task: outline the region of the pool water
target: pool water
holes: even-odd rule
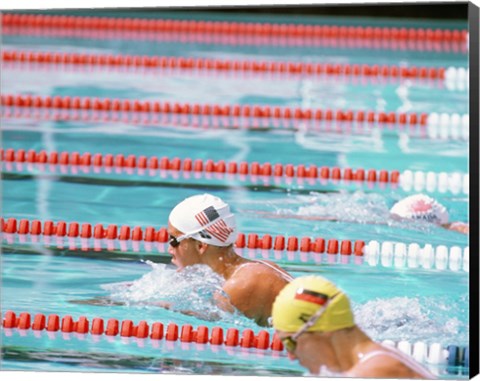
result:
[[[393,186],[351,186],[340,183],[309,182],[198,176],[176,173],[148,175],[138,173],[50,169],[28,164],[2,163],[3,218],[50,220],[93,224],[165,227],[171,208],[186,197],[203,192],[215,194],[233,206],[240,232],[249,233],[346,240],[383,241],[466,247],[469,237],[425,222],[409,223],[393,220],[388,214],[393,203],[414,192]],[[3,149],[134,155],[234,161],[374,169],[468,173],[468,141],[420,138],[398,130],[375,128],[362,134],[310,130],[306,128],[250,130],[167,125],[153,126],[122,123],[32,119],[11,117],[2,119]],[[157,251],[133,250],[97,251],[72,249],[67,239],[58,247],[5,236],[2,245],[2,314],[8,311],[109,318],[183,325],[262,330],[255,323],[238,314],[221,313],[211,300],[212,292],[221,288],[222,280],[201,265],[177,274],[164,245]],[[3,72],[1,93],[49,96],[73,96],[234,105],[259,105],[404,112],[468,113],[468,90],[450,89],[438,81],[355,81],[346,78],[318,77],[255,76],[175,72],[34,67],[10,63]],[[468,272],[419,268],[371,266],[314,254],[305,255],[238,249],[242,255],[271,259],[296,276],[320,274],[336,282],[351,298],[357,322],[373,339],[468,346]],[[193,374],[263,375],[302,375],[305,371],[282,352],[273,354],[180,343],[81,337],[3,329],[2,370],[105,371]],[[3,50],[46,51],[248,59],[448,67],[468,67],[468,55],[454,52],[400,51],[357,49],[213,44],[4,35]],[[257,16],[237,14],[237,21],[292,22],[346,25],[391,25],[399,20],[368,18]],[[468,195],[434,191],[429,194],[447,207],[452,221],[468,222]],[[407,27],[466,28],[466,22],[401,20]],[[193,12],[173,13],[158,11],[156,18],[215,19],[233,16]],[[208,321],[177,312],[188,307],[200,313],[215,310],[222,316],[220,321]],[[151,304],[167,299],[176,306],[168,311]],[[107,305],[83,303],[90,299],[114,301]],[[454,377],[441,368],[431,368],[443,378]],[[328,215],[333,221],[320,220]]]

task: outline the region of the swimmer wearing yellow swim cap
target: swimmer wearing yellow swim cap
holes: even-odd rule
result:
[[[330,375],[334,374],[349,377],[406,378],[435,379],[433,375],[408,356],[393,348],[387,348],[375,342],[364,333],[355,323],[349,299],[345,293],[331,282],[321,276],[307,276],[297,278],[284,287],[275,300],[272,312],[272,321],[275,329],[291,358],[296,359],[314,375]]]

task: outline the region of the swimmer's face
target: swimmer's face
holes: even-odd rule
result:
[[[294,351],[288,353],[289,358],[293,360],[296,359],[303,367],[307,368],[312,375],[318,375],[322,366],[326,366],[331,368],[331,361],[328,360],[332,358],[332,349],[328,342],[329,333],[313,332],[306,332],[297,338],[297,344]],[[291,336],[294,333],[289,333],[277,331],[278,336],[280,339]],[[332,369],[330,370],[334,371],[336,370]]]
[[[176,247],[169,245],[168,251],[172,256],[172,263],[180,270],[188,266],[194,265],[200,263],[200,257],[198,249],[199,242],[190,238],[182,240]],[[184,234],[178,230],[169,223],[168,224],[168,232],[171,237],[179,237]]]

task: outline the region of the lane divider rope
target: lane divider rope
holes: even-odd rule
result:
[[[81,97],[41,96],[4,94],[0,97],[3,118],[19,118],[23,117],[36,119],[105,122],[116,122],[132,124],[158,125],[173,124],[205,128],[244,128],[253,129],[276,128],[290,128],[306,130],[323,130],[327,132],[341,132],[351,134],[364,134],[371,130],[374,124],[393,130],[432,139],[457,139],[469,140],[469,114],[455,114],[378,112],[367,110],[335,110],[329,109],[249,105],[240,105],[198,104],[120,99]],[[333,121],[342,125],[332,126]]]
[[[75,58],[76,53],[64,53],[12,51],[12,55],[4,60],[2,68],[11,74],[29,72],[53,73],[58,71],[74,73],[78,76],[106,73],[114,75],[131,76],[137,79],[150,80],[150,77],[160,77],[187,76],[204,79],[209,76],[217,80],[229,79],[227,80],[298,81],[307,78],[312,81],[321,81],[325,83],[338,83],[354,86],[383,86],[401,84],[406,81],[415,86],[427,86],[435,91],[466,92],[469,88],[469,70],[462,67],[437,68],[433,67],[399,66],[387,66],[329,63],[324,64],[281,61],[244,61],[224,60],[204,58],[168,57],[166,63],[161,56],[158,64],[156,56],[135,56],[78,54],[79,58]],[[84,56],[91,57],[91,62],[83,64]],[[44,55],[53,54],[52,59]],[[193,59],[196,66],[190,65]],[[316,67],[323,64],[324,68]],[[125,64],[120,63],[125,59]]]
[[[372,266],[377,266],[401,268],[405,267],[442,270],[450,270],[456,272],[460,271],[469,272],[469,246],[465,247],[455,246],[448,247],[445,245],[439,245],[435,247],[431,244],[427,243],[422,247],[417,243],[406,244],[401,242],[392,242],[388,241],[380,242],[372,240],[365,246],[364,250],[365,262]]]
[[[2,15],[2,33],[6,35],[31,35],[104,39],[114,38],[188,42],[236,45],[247,44],[257,45],[306,46],[323,46],[332,47],[406,50],[468,52],[468,33],[467,29],[442,29],[422,28],[321,25],[212,21],[180,20],[71,16],[61,15],[7,14]]]
[[[433,112],[428,115],[427,124],[427,134],[430,139],[438,139],[445,140],[449,139],[456,140],[460,139],[465,140],[469,140],[469,115],[465,114],[461,115],[457,113],[450,114],[446,113],[440,113]]]
[[[140,339],[148,339],[158,341],[205,344],[225,349],[235,347],[259,349],[273,355],[284,350],[283,344],[276,333],[272,334],[266,330],[260,330],[257,334],[251,329],[240,330],[234,327],[224,328],[217,326],[210,330],[205,326],[201,325],[194,328],[190,323],[179,326],[172,322],[166,326],[160,322],[149,324],[145,319],[136,324],[131,320],[106,319],[95,317],[91,321],[85,316],[81,316],[75,321],[71,315],[60,316],[56,314],[45,315],[41,313],[33,314],[23,312],[17,315],[14,311],[8,310],[3,316],[2,326],[6,335],[10,335],[9,330],[30,330],[36,332],[61,332],[68,335],[73,333],[81,335],[119,337],[134,337]],[[397,348],[421,363],[453,367],[469,367],[469,346],[452,345],[444,346],[438,342],[429,344],[419,341],[412,343],[404,340],[396,342],[391,340],[384,340],[382,344]]]
[[[468,82],[469,74],[469,69],[452,67],[425,67],[386,65],[350,64],[330,63],[318,63],[283,61],[264,61],[219,59],[165,56],[145,56],[77,53],[28,51],[14,50],[6,50],[2,52],[3,62],[28,63],[35,63],[60,67],[67,65],[117,68],[115,67],[152,68],[194,70],[222,72],[243,72],[309,75],[346,76],[366,76],[404,78],[424,78],[446,80],[453,82]]]
[[[217,129],[231,129],[264,130],[274,129],[297,130],[353,135],[370,135],[378,128],[385,129],[386,123],[357,121],[353,123],[334,120],[331,112],[327,111],[325,120],[320,116],[315,120],[288,118],[262,118],[250,116],[230,117],[218,115],[197,114],[163,113],[130,111],[108,111],[86,110],[52,109],[32,109],[28,107],[7,107],[1,109],[3,119],[28,119],[37,121],[41,120],[52,122],[60,121],[90,123],[116,123],[133,125],[163,127],[170,126],[178,126],[186,128]],[[412,137],[429,138],[425,127],[414,123],[416,119],[412,116],[410,124],[387,125],[390,130],[395,129]],[[451,136],[459,136],[458,131]],[[373,121],[376,116],[372,116]]]
[[[362,49],[382,51],[388,50],[405,52],[412,51],[434,53],[467,54],[469,49],[467,42],[449,41],[373,39],[354,38],[308,37],[257,36],[251,35],[226,35],[206,33],[170,32],[149,32],[118,30],[111,31],[107,30],[61,29],[30,27],[14,27],[8,26],[2,28],[2,35],[7,36],[29,36],[45,38],[56,38],[102,40],[117,39],[135,41],[144,41],[160,43],[202,44],[236,46],[271,46],[276,48],[280,47],[309,48],[313,47],[329,49]]]
[[[397,133],[402,133],[414,138],[437,140],[469,140],[469,115],[434,113],[428,115],[428,126],[416,125],[414,116],[409,126],[401,119],[396,125],[385,123],[382,115],[382,122],[374,120],[376,116],[372,116],[373,122],[333,120],[328,109],[324,119],[290,119],[247,117],[229,117],[214,115],[203,115],[161,114],[141,112],[81,110],[44,109],[31,111],[31,109],[23,107],[13,110],[3,107],[2,112],[3,119],[29,119],[51,121],[61,121],[99,123],[116,123],[146,126],[179,126],[188,128],[215,129],[223,128],[232,129],[288,129],[351,135],[370,135],[379,128],[383,131],[395,129]]]
[[[114,167],[121,167],[145,169],[193,172],[222,173],[232,174],[266,176],[312,178],[390,183],[398,183],[400,176],[400,172],[396,170],[391,171],[359,168],[354,170],[350,168],[344,168],[301,164],[296,165],[290,164],[249,162],[245,161],[240,162],[219,160],[219,161],[186,158],[182,159],[177,157],[173,158],[153,156],[149,157],[143,155],[139,156],[134,155],[110,154],[68,152],[64,151],[60,153],[53,151],[49,153],[45,151],[25,150],[21,149],[15,150],[10,148],[5,150],[0,149],[0,160],[8,162],[32,163],[73,166]]]
[[[286,107],[251,105],[233,105],[176,103],[170,102],[146,101],[123,99],[59,96],[40,96],[3,94],[0,99],[3,106],[11,107],[41,109],[95,110],[100,111],[108,111],[192,115],[212,115],[228,117],[249,117],[305,120],[309,119],[366,122],[374,122],[394,124],[395,123],[427,126],[428,113],[407,113],[364,111],[320,109],[306,109],[298,107]]]
[[[382,345],[391,346],[414,358],[418,362],[438,365],[443,364],[449,367],[469,367],[469,347],[465,346],[451,345],[443,346],[439,343],[431,343],[429,346],[427,343],[420,341],[412,343],[406,340],[402,340],[397,342],[390,340],[383,340]]]
[[[382,27],[376,27],[323,25],[290,24],[211,21],[180,20],[133,18],[98,17],[80,16],[26,14],[4,13],[2,17],[3,26],[27,26],[51,28],[107,29],[121,29],[155,31],[161,31],[203,33],[246,34],[260,35],[271,34],[302,37],[309,36],[319,36],[324,35],[328,37],[372,38],[379,39],[387,38],[394,39],[422,39],[436,41],[466,41],[468,34],[467,29],[437,29]]]
[[[401,173],[399,182],[402,189],[408,192],[412,191],[419,192],[425,191],[430,192],[436,192],[443,193],[450,192],[454,194],[469,194],[469,173],[457,172],[448,173],[444,172],[436,173],[432,171],[416,171],[406,170]]]
[[[3,315],[3,327],[9,329],[16,329],[42,331],[84,334],[129,337],[144,339],[174,341],[232,347],[253,348],[278,352],[283,350],[283,345],[276,334],[270,339],[271,334],[266,330],[260,330],[256,335],[252,329],[246,329],[241,332],[236,328],[213,327],[211,331],[205,326],[199,326],[194,329],[189,323],[179,326],[172,322],[165,327],[163,323],[157,322],[150,324],[143,320],[136,324],[131,320],[104,319],[97,317],[93,318],[90,324],[88,317],[80,316],[77,321],[73,319],[71,315],[67,315],[61,318],[56,314],[52,314],[47,317],[40,313],[35,315],[25,312],[20,313],[18,317],[13,311],[9,310]]]
[[[376,181],[363,180],[365,181],[343,179],[339,180],[334,178],[339,173],[335,170],[330,178],[290,176],[285,174],[281,176],[273,175],[256,174],[256,164],[250,174],[242,174],[238,172],[234,174],[220,171],[211,166],[212,171],[208,171],[211,162],[207,160],[205,170],[170,170],[120,166],[72,165],[19,162],[0,161],[0,169],[3,173],[15,175],[20,173],[35,176],[41,173],[54,175],[78,177],[92,177],[92,181],[101,176],[100,182],[111,178],[114,181],[130,181],[122,178],[125,174],[131,178],[159,184],[172,184],[181,181],[186,184],[210,184],[215,187],[224,188],[240,186],[255,187],[262,189],[302,189],[305,193],[309,190],[318,191],[319,187],[333,191],[344,189],[352,191],[364,189],[382,191],[395,190],[399,187],[399,183]],[[373,178],[375,169],[369,174]],[[223,169],[223,164],[218,167]]]
[[[255,250],[260,250],[263,258],[268,250],[273,250],[275,259],[295,260],[295,253],[299,253],[300,262],[306,262],[310,259],[305,255],[311,252],[313,261],[318,263],[322,254],[327,254],[328,263],[339,263],[346,264],[351,262],[360,265],[366,263],[371,266],[402,268],[418,268],[469,272],[469,247],[437,245],[426,244],[422,247],[418,244],[386,241],[380,242],[373,240],[367,244],[362,240],[346,240],[289,236],[265,234],[261,236],[256,233],[239,233],[235,245],[241,255],[256,258]],[[143,250],[149,252],[153,249],[152,245],[159,243],[163,245],[155,248],[160,252],[166,252],[169,236],[166,228],[156,229],[150,226],[145,228],[111,224],[106,228],[101,224],[96,224],[59,221],[59,222],[9,218],[6,222],[2,217],[0,223],[0,231],[4,233],[2,238],[10,244],[14,243],[13,234],[23,237],[18,242],[25,243],[28,236],[33,244],[43,240],[47,246],[52,244],[51,238],[57,237],[56,245],[63,249],[67,244],[70,250],[97,251],[105,248],[112,251],[117,249],[116,240],[120,249],[124,252],[130,249],[136,252]],[[74,238],[81,238],[81,242],[76,242]]]
[[[93,238],[100,240],[141,241],[167,243],[169,239],[168,230],[164,227],[157,229],[150,226],[143,229],[139,226],[131,227],[126,225],[120,226],[113,224],[108,225],[84,223],[59,221],[56,223],[50,220],[46,221],[10,218],[6,220],[0,218],[0,231],[7,234],[14,234],[38,236],[80,238],[88,239]],[[277,235],[273,237],[267,233],[262,237],[255,233],[246,234],[239,233],[236,242],[236,247],[240,249],[244,248],[282,251],[286,250],[294,252],[298,251],[307,252],[335,254],[363,256],[364,241],[359,240],[355,241],[343,240],[339,243],[337,239],[326,240],[320,237],[315,238]]]
[[[131,155],[90,153],[68,152],[51,152],[8,148],[7,150],[0,149],[0,159],[5,165],[7,171],[12,170],[9,165],[13,162],[39,165],[38,170],[45,170],[47,164],[49,170],[55,172],[55,167],[66,168],[81,168],[83,173],[88,173],[90,169],[96,173],[111,173],[113,169],[129,175],[137,174],[144,175],[158,176],[157,171],[171,171],[176,174],[181,171],[187,179],[191,174],[197,175],[201,174],[205,176],[215,174],[229,177],[236,176],[241,180],[246,180],[249,175],[251,180],[262,179],[286,180],[311,181],[313,186],[316,180],[324,184],[328,181],[338,185],[345,185],[351,183],[373,185],[371,184],[388,185],[393,188],[399,186],[406,191],[421,191],[460,194],[469,194],[469,174],[458,172],[449,173],[445,172],[419,171],[404,170],[403,172],[396,170],[357,169],[300,164],[296,165],[291,164],[248,162],[244,161],[240,162],[208,159],[174,158],[150,156],[152,157]]]

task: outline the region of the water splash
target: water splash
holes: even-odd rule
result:
[[[288,218],[306,220],[325,220],[360,223],[360,224],[383,225],[395,228],[405,229],[427,233],[433,233],[438,227],[434,224],[421,220],[400,220],[392,217],[390,213],[390,209],[393,204],[386,196],[379,194],[356,191],[352,193],[342,190],[343,191],[332,193],[324,193],[312,192],[308,195],[296,195],[274,201],[263,201],[264,204],[263,209],[267,208],[274,211],[250,212],[271,218]],[[249,212],[247,209],[242,212]]]
[[[344,221],[353,221],[362,223],[383,222],[389,217],[389,207],[385,198],[378,194],[369,194],[359,191],[352,193],[342,191],[338,193],[322,193],[312,192],[307,196],[299,196],[295,198],[297,205],[300,204],[297,208],[277,208],[276,213],[280,215],[296,215],[306,217],[330,217],[333,219]]]
[[[157,264],[150,261],[143,261],[151,267],[151,271],[145,274],[141,278],[131,282],[122,282],[105,284],[101,287],[110,293],[109,298],[114,301],[131,306],[136,306],[140,308],[157,308],[164,302],[169,303],[172,310],[183,312],[187,311],[201,319],[219,319],[227,325],[231,325],[247,327],[257,327],[255,323],[237,311],[229,313],[219,308],[213,296],[217,293],[227,297],[222,288],[225,280],[206,265],[195,265],[186,267],[179,272],[169,267],[165,264]]]
[[[369,336],[378,341],[389,339],[395,341],[406,340],[410,342],[423,341],[428,343],[439,342],[445,345],[453,344],[464,345],[468,342],[468,326],[459,319],[456,315],[460,312],[456,303],[443,303],[436,298],[425,298],[396,297],[387,299],[374,299],[362,305],[354,306],[354,312],[357,325],[363,329]]]
[[[252,206],[263,211],[272,211],[279,216],[283,215],[292,217],[297,216],[308,216],[335,217],[340,220],[350,219],[354,220],[358,214],[360,216],[364,215],[369,217],[373,214],[377,214],[381,218],[385,218],[389,213],[389,207],[386,199],[382,195],[360,191],[356,191],[352,193],[345,190],[341,190],[337,192],[322,193],[313,191],[306,195],[289,194],[285,197],[277,196],[276,198],[260,199],[256,198],[239,201],[238,205],[246,208],[244,209],[240,208],[240,212],[255,212],[247,208]],[[355,213],[353,215],[347,214],[346,211]]]
[[[214,272],[208,266],[202,265],[196,265],[187,267],[180,272],[169,268],[164,264],[158,264],[148,261],[144,261],[153,269],[144,275],[139,279],[132,282],[125,282],[102,285],[103,289],[110,292],[110,296],[113,300],[125,303],[128,305],[155,305],[156,302],[167,302],[171,303],[171,308],[175,310],[182,310],[186,309],[198,312],[212,311],[220,312],[214,301],[213,296],[216,292],[223,292],[222,287],[224,279]]]

